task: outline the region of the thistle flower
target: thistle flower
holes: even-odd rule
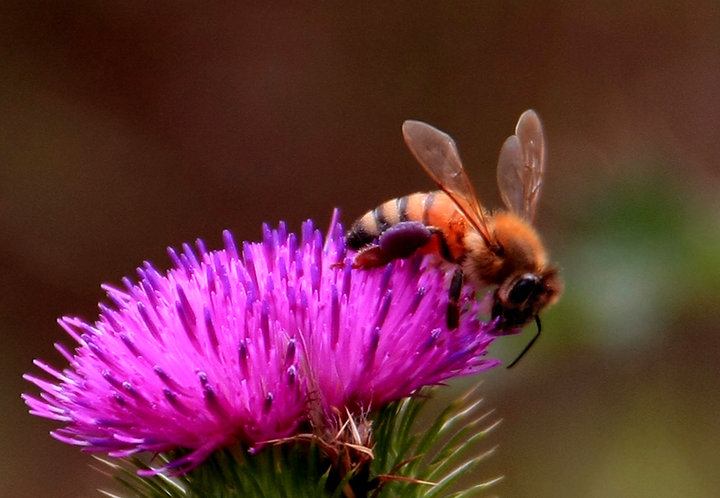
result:
[[[69,365],[61,371],[38,359],[34,363],[54,379],[48,381],[27,373],[24,377],[41,389],[40,397],[23,394],[32,414],[62,422],[64,426],[51,433],[55,438],[88,451],[124,457],[140,452],[166,452],[184,448],[191,451],[154,472],[169,470],[177,474],[193,469],[217,449],[239,443],[254,451],[273,440],[291,437],[321,425],[332,426],[338,413],[363,414],[450,378],[492,368],[498,361],[484,358],[494,335],[493,325],[478,321],[479,307],[470,288],[463,289],[460,327],[452,331],[446,327],[447,285],[446,272],[421,256],[395,262],[377,270],[353,270],[336,210],[325,240],[310,221],[303,224],[300,239],[281,223],[274,231],[264,225],[262,242],[237,245],[228,231],[224,232],[224,249],[209,252],[201,240],[194,249],[185,243],[181,252],[169,251],[174,267],[163,274],[147,262],[137,270],[138,280],[123,279],[124,289],[104,285],[111,305],[100,304],[99,318],[93,323],[68,316],[58,321],[78,345],[73,352],[56,343]]]

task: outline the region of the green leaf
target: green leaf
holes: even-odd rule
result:
[[[448,406],[419,437],[417,421],[420,410],[427,405],[427,396],[402,400],[380,412],[375,420],[376,457],[372,465],[374,475],[388,475],[390,480],[383,485],[377,496],[400,496],[405,497],[446,496],[449,489],[460,487],[459,479],[468,475],[465,471],[475,466],[491,454],[493,450],[477,455],[477,445],[497,423],[484,425],[491,412],[481,413],[481,403],[476,388]],[[480,492],[499,480],[492,479],[481,483],[474,483],[469,489],[455,491],[465,496]],[[390,448],[385,456],[378,455],[380,449]],[[410,479],[393,481],[392,476]],[[429,481],[435,485],[422,484],[421,481]],[[428,389],[424,394],[432,392]]]
[[[353,451],[346,443],[334,441],[311,442],[316,436],[266,447],[252,455],[244,447],[218,450],[197,468],[183,475],[172,477],[160,474],[150,477],[137,476],[138,469],[149,469],[148,462],[137,458],[115,461],[97,458],[116,478],[130,496],[145,498],[189,498],[215,496],[230,498],[270,498],[280,496],[313,498],[322,496],[344,498],[349,492],[357,496],[390,497],[473,496],[481,493],[500,479],[471,483],[463,490],[460,481],[494,450],[478,453],[478,445],[497,424],[487,422],[491,412],[482,413],[481,402],[476,388],[448,406],[426,428],[420,427],[420,415],[429,403],[432,389],[426,389],[417,395],[388,405],[372,416],[372,461],[352,462]],[[153,457],[151,463],[155,468],[182,457],[185,453],[177,451]],[[335,463],[322,449],[334,444],[342,458],[351,458],[350,462]],[[119,498],[118,494],[105,491],[106,497]],[[360,416],[359,420],[352,419],[352,424],[368,420]]]

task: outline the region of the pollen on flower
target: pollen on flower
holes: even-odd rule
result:
[[[493,323],[480,323],[472,289],[463,291],[460,327],[450,331],[445,324],[447,297],[447,273],[418,256],[373,270],[352,269],[337,211],[325,239],[310,221],[303,224],[300,236],[288,232],[282,222],[275,231],[264,225],[262,242],[237,244],[229,232],[223,232],[224,249],[209,252],[202,241],[168,252],[174,267],[163,273],[147,262],[137,270],[137,280],[123,279],[123,287],[103,286],[112,305],[100,305],[99,317],[92,323],[73,317],[63,317],[58,322],[78,345],[72,352],[59,344],[55,346],[69,364],[61,371],[38,359],[34,364],[53,379],[48,380],[29,374],[24,376],[41,390],[40,396],[23,395],[31,413],[63,423],[52,435],[61,441],[118,458],[145,451],[162,452],[183,448],[191,451],[158,471],[185,472],[200,464],[213,450],[238,442],[255,451],[268,441],[291,436],[310,421],[312,409],[327,417],[347,411],[366,412],[414,393],[418,388],[493,367],[498,361],[484,358],[494,337]]]

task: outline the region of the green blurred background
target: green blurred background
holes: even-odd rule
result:
[[[387,198],[433,187],[401,142],[400,124],[408,117],[427,121],[454,135],[486,206],[500,205],[493,172],[500,146],[524,108],[535,108],[545,123],[549,154],[547,177],[537,221],[553,257],[562,267],[567,290],[562,302],[543,315],[544,337],[513,371],[499,368],[483,376],[487,404],[503,422],[481,450],[499,444],[498,452],[479,469],[477,478],[507,477],[490,493],[510,497],[710,497],[720,495],[720,86],[720,6],[715,2],[389,2],[372,6],[349,2],[280,6],[226,2],[31,2],[8,0],[0,5],[0,328],[2,338],[0,496],[92,497],[110,481],[91,468],[92,458],[47,436],[58,425],[28,415],[19,393],[35,390],[20,378],[37,356],[62,366],[53,342],[71,343],[54,320],[65,313],[93,319],[103,282],[116,283],[145,259],[167,268],[166,247],[203,237],[210,247],[220,247],[221,229],[230,228],[239,239],[258,239],[262,221],[286,220],[293,229],[310,216],[325,227],[333,207],[342,207],[345,223]],[[522,336],[500,340],[493,352],[507,364],[530,338],[530,329]],[[459,391],[478,378],[452,384]]]

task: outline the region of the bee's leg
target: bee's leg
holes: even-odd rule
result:
[[[436,248],[439,253],[442,257],[448,261],[455,262],[452,255],[444,233],[442,230],[436,227],[427,227],[435,237],[437,244]]]
[[[460,312],[458,303],[463,285],[464,276],[461,269],[456,269],[453,275],[449,290],[449,299],[446,316],[446,322],[449,329],[456,329],[459,325],[459,314]]]
[[[368,269],[382,266],[390,262],[393,258],[389,256],[386,252],[384,252],[380,246],[376,244],[369,244],[360,249],[354,258],[352,264],[353,268],[363,268]]]
[[[433,228],[427,226],[420,222],[412,221],[404,221],[396,224],[390,227],[381,234],[378,240],[378,244],[385,253],[392,259],[401,259],[410,257],[418,249],[428,244],[435,232]]]
[[[433,230],[421,223],[408,221],[399,223],[388,228],[379,236],[377,244],[367,244],[359,250],[353,262],[353,267],[372,268],[382,266],[395,259],[408,258],[420,248],[426,245],[434,234]]]

